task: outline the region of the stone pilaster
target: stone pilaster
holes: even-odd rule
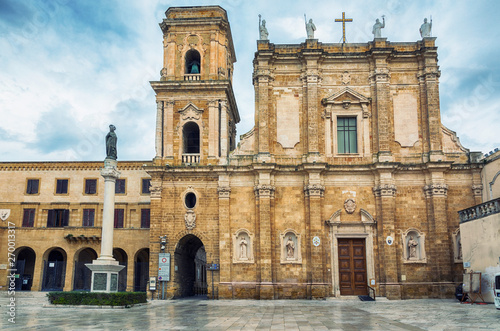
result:
[[[163,158],[164,154],[163,145],[164,136],[163,125],[164,118],[163,109],[163,101],[161,101],[157,100],[157,106],[156,127],[155,147],[156,153],[156,158]]]
[[[307,130],[307,153],[319,154],[319,122],[318,99],[318,88],[321,83],[321,79],[318,67],[318,63],[320,55],[316,52],[309,53],[304,50],[303,57],[303,61],[305,65],[304,73],[300,76],[303,82],[303,87],[305,99],[305,104],[303,109],[305,109],[307,114],[306,118],[307,122],[306,124]]]
[[[428,214],[429,230],[429,234],[428,238],[430,243],[429,259],[432,272],[432,278],[430,281],[440,282],[438,281],[452,281],[452,269],[451,265],[453,248],[449,234],[449,230],[450,224],[448,223],[447,210],[447,204],[446,204],[448,188],[447,184],[438,182],[425,185],[423,189],[426,199]]]
[[[164,112],[163,131],[163,143],[164,157],[169,159],[173,159],[174,155],[174,149],[173,145],[174,135],[174,101],[164,101],[164,107],[163,114]]]
[[[254,187],[258,212],[259,250],[260,259],[258,261],[258,268],[260,275],[259,279],[260,281],[260,299],[274,299],[274,293],[272,265],[272,248],[274,247],[272,239],[271,201],[274,197],[275,187],[269,183],[259,184]],[[261,176],[260,181],[269,174],[259,174]]]
[[[393,124],[394,118],[391,106],[390,87],[390,71],[388,67],[387,57],[391,54],[385,48],[387,43],[383,37],[375,41],[372,51],[372,56],[370,80],[373,102],[372,104],[374,117],[373,130],[374,128],[373,136],[377,138],[375,149],[378,153],[378,162],[390,162],[394,160],[391,150],[391,145],[393,133]]]
[[[271,53],[260,52],[258,58],[258,65],[257,65],[253,75],[253,82],[255,90],[256,101],[256,107],[255,120],[256,126],[255,130],[256,138],[256,145],[258,154],[264,154],[261,158],[267,159],[270,152],[271,139],[269,130],[270,120],[270,97],[269,95],[272,82],[274,78],[268,62],[270,59]]]
[[[231,189],[229,186],[229,175],[219,175],[219,185],[217,190],[219,199],[219,237],[220,275],[220,280],[219,289],[219,298],[232,298],[232,291],[228,284],[231,282],[231,272],[232,260],[231,256],[232,246],[232,242],[230,222],[230,197]]]
[[[397,240],[395,225],[396,204],[395,197],[398,188],[393,183],[383,183],[373,187],[373,192],[375,196],[378,217],[377,228],[379,235],[379,260],[384,262],[379,264],[380,272],[380,280],[381,290],[385,291],[385,296],[391,299],[401,299],[401,288],[399,284],[398,271],[397,245],[399,244]],[[388,245],[385,241],[389,235],[394,239],[393,245]]]
[[[227,163],[227,159],[229,152],[229,139],[228,135],[229,127],[228,129],[229,123],[229,117],[227,105],[227,101],[220,101],[220,112],[221,110],[220,119],[221,123],[220,124],[220,130],[221,128],[220,135],[220,157],[219,164],[223,165]]]

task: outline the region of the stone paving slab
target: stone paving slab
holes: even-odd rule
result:
[[[0,329],[39,330],[288,330],[453,330],[469,329],[500,330],[500,310],[496,310],[494,305],[479,305],[461,304],[455,300],[424,299],[418,300],[362,302],[358,300],[282,300],[268,301],[246,300],[222,300],[214,301],[187,299],[181,300],[153,301],[146,305],[133,307],[128,309],[81,309],[77,307],[60,308],[43,308],[47,301],[43,295],[27,297],[20,294],[16,299],[16,324],[8,322],[8,298],[6,294],[0,294],[0,308],[1,312]]]

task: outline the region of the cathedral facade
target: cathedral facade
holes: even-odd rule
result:
[[[159,80],[150,82],[156,94],[156,155],[151,162],[118,162],[140,193],[117,197],[117,208],[122,202],[125,218],[125,229],[115,232],[115,246],[121,247],[128,259],[126,290],[145,289],[146,271],[133,271],[138,254],[147,252],[149,276],[157,276],[160,253],[170,253],[171,263],[168,282],[160,282],[169,297],[203,294],[220,298],[286,299],[336,297],[350,295],[376,295],[396,299],[450,296],[461,281],[462,265],[457,246],[459,227],[458,211],[482,202],[481,167],[476,154],[462,147],[455,133],[441,124],[439,94],[439,71],[435,38],[427,37],[415,42],[393,43],[381,37],[366,43],[323,43],[313,38],[296,45],[275,44],[264,38],[258,41],[254,60],[253,83],[255,91],[255,127],[236,142],[236,125],[240,119],[232,87],[235,54],[227,12],[219,6],[169,8],[160,27],[163,32],[163,66]],[[12,208],[20,229],[26,207],[35,210],[37,221],[29,236],[46,238],[47,247],[39,250],[27,240],[17,246],[30,247],[40,261],[47,261],[49,247],[60,247],[68,260],[90,244],[98,252],[98,231],[82,226],[84,203],[94,203],[98,214],[102,206],[102,195],[68,198],[68,205],[70,225],[59,222],[60,229],[47,229],[51,211],[61,198],[47,198],[42,202],[22,192],[10,201],[6,189],[0,208]],[[39,178],[31,164],[13,165],[2,164],[3,188],[15,169],[21,191],[28,191],[28,178]],[[87,166],[82,162],[73,178],[75,182],[94,177],[100,182],[96,165]],[[67,237],[70,226],[77,227],[89,241],[72,242]],[[38,290],[45,281],[41,262],[33,262],[39,269],[32,273]],[[72,164],[46,169],[57,172],[52,177],[69,176]],[[73,290],[71,278],[66,272],[65,290]],[[56,239],[52,231],[61,231]],[[96,232],[94,243],[90,231]]]

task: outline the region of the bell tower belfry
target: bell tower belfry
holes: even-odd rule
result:
[[[171,8],[166,11],[166,17],[160,24],[163,34],[163,67],[160,80],[150,83],[156,94],[157,110],[156,140],[156,155],[154,160],[157,165],[206,164],[226,164],[229,153],[235,148],[236,126],[240,119],[232,87],[233,66],[236,60],[231,33],[226,11],[218,6],[205,6],[201,7],[181,7]]]

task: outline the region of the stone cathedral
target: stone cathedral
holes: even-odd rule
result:
[[[169,8],[160,26],[163,33],[163,70],[151,85],[156,94],[156,149],[153,161],[118,161],[121,179],[116,183],[114,257],[127,267],[120,273],[119,290],[146,291],[149,277],[158,276],[159,253],[171,253],[169,280],[159,282],[168,298],[200,294],[218,298],[284,299],[374,295],[397,299],[451,296],[463,277],[458,211],[482,202],[481,165],[476,154],[461,146],[455,133],[442,125],[440,115],[438,54],[433,36],[413,42],[393,42],[377,37],[365,43],[324,43],[310,37],[299,44],[273,44],[263,23],[253,62],[253,84],[255,91],[255,126],[236,140],[236,125],[241,122],[232,85],[236,57],[227,12],[219,6]],[[99,249],[104,183],[99,174],[100,162],[0,162],[0,209],[10,210],[10,221],[17,225],[18,289],[51,290],[87,289],[90,279],[83,263],[94,260]],[[2,241],[7,238],[6,224],[2,222]],[[0,278],[7,271],[0,267]]]
[[[220,268],[214,275],[219,298],[317,298],[346,295],[367,295],[370,287],[378,294],[390,298],[439,297],[452,294],[463,269],[457,258],[454,240],[458,226],[457,210],[481,202],[480,168],[460,144],[454,132],[441,125],[439,98],[439,71],[435,38],[428,37],[416,42],[390,43],[384,37],[365,43],[322,43],[313,38],[296,45],[273,44],[267,40],[258,40],[254,61],[253,83],[255,91],[255,126],[235,145],[235,126],[240,120],[232,89],[233,65],[236,60],[227,14],[221,7],[210,7],[170,8],[160,26],[163,32],[164,64],[160,79],[151,83],[157,102],[156,158],[146,169],[152,179],[150,246],[152,271],[157,267],[158,238],[164,235],[168,237],[167,251],[173,255],[172,285],[168,289],[169,295],[179,295],[191,289],[195,273],[186,271],[194,266],[192,260],[203,255],[207,263],[218,263]]]

